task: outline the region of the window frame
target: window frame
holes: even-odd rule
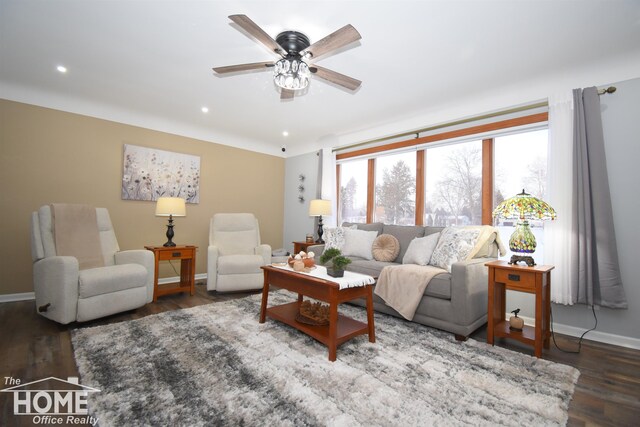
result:
[[[494,137],[480,137],[485,134],[522,126],[548,123],[548,111],[524,116],[448,131],[417,138],[365,148],[337,154],[335,159],[339,162],[358,157],[364,157],[368,158],[366,222],[373,223],[375,204],[375,174],[376,160],[379,155],[402,149],[416,149],[416,164],[415,225],[423,225],[425,188],[425,148],[419,148],[425,144],[440,142],[457,138],[478,136],[482,143],[481,161],[482,165],[481,200],[482,217],[482,225],[493,225],[492,215],[494,178]],[[340,163],[336,165],[336,179],[337,197],[339,197],[340,179]]]

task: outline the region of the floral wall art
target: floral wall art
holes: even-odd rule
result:
[[[199,203],[200,157],[196,156],[124,144],[124,158],[122,182],[122,200],[142,200],[155,201],[160,197],[183,197],[187,203]]]

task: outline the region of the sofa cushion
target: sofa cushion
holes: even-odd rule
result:
[[[345,242],[345,230],[348,228],[356,229],[355,225],[347,227],[333,227],[324,229],[325,243],[325,249],[336,248],[341,250],[344,246]]]
[[[425,226],[424,229],[424,235],[427,236],[431,234],[438,233],[443,231],[445,227],[427,226]]]
[[[400,247],[398,239],[396,237],[389,234],[381,234],[374,240],[372,250],[373,255],[374,259],[378,261],[393,262],[398,255]]]
[[[397,238],[400,244],[400,250],[397,259],[399,262],[403,259],[411,241],[415,238],[424,236],[424,227],[420,226],[412,226],[390,225],[384,225],[383,232],[385,234],[390,234]]]
[[[442,299],[451,300],[451,273],[442,273],[432,278],[425,290],[424,295]]]
[[[402,261],[403,264],[415,264],[424,266],[429,264],[432,255],[437,245],[440,233],[436,233],[425,237],[415,238],[411,241]]]
[[[342,249],[343,256],[358,256],[369,260],[373,259],[372,249],[373,243],[377,236],[377,231],[372,231],[359,230],[345,229],[345,243]]]
[[[346,227],[356,226],[358,230],[371,231],[376,231],[378,235],[382,234],[384,224],[379,222],[366,224],[364,223],[358,223],[344,222],[341,226]]]
[[[124,264],[93,268],[79,271],[79,298],[88,298],[100,295],[138,287],[146,287],[147,277],[147,271],[144,266],[137,264]]]
[[[358,273],[369,275],[373,277],[377,278],[384,267],[392,265],[399,265],[391,262],[387,262],[372,260],[365,260],[361,258],[352,258],[352,263],[347,266],[347,270]]]
[[[435,266],[446,269],[451,273],[451,265],[456,262],[466,259],[475,245],[481,230],[475,228],[453,227],[448,227],[442,231],[436,248],[433,253],[429,264]]]

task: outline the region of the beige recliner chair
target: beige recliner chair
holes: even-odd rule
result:
[[[260,243],[260,234],[258,222],[252,213],[220,213],[211,218],[208,253],[207,290],[215,290],[221,292],[259,289],[263,287],[263,272],[259,267],[271,263],[271,246]]]
[[[51,206],[47,205],[32,213],[31,224],[31,240],[36,306],[40,314],[59,323],[65,324],[75,321],[82,322],[140,307],[153,300],[154,268],[154,257],[151,251],[143,250],[120,251],[108,212],[105,208],[96,208],[99,242],[105,266],[81,269],[78,259],[72,256],[59,256],[56,251],[56,244]]]

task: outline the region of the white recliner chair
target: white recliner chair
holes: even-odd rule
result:
[[[215,290],[221,292],[250,290],[263,288],[263,272],[260,267],[271,263],[271,246],[260,243],[260,234],[258,222],[254,215],[249,213],[221,213],[213,216],[210,223],[210,230],[208,252],[207,290]]]
[[[43,316],[62,324],[67,324],[74,321],[82,322],[140,307],[153,300],[154,270],[154,254],[147,250],[120,251],[108,212],[105,208],[96,208],[96,213],[100,244],[105,266],[80,270],[78,259],[72,256],[59,256],[56,252],[51,206],[45,205],[31,215],[31,241],[33,264],[34,286],[37,311]]]

